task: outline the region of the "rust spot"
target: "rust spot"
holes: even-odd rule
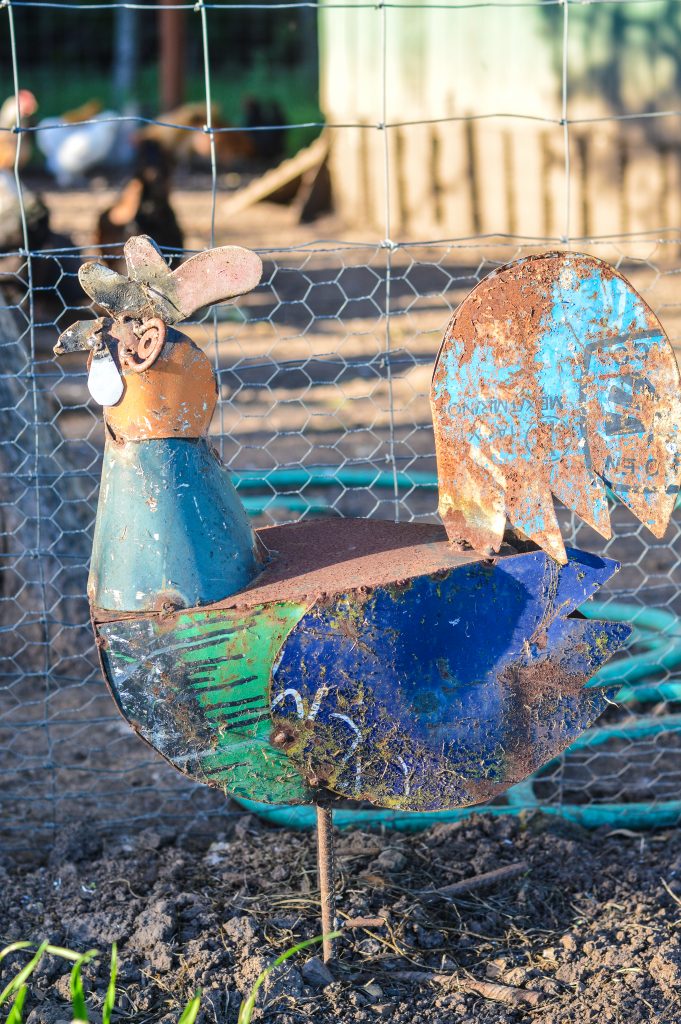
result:
[[[133,370],[124,373],[125,392],[117,405],[105,408],[105,421],[110,431],[121,441],[137,441],[155,438],[194,438],[202,436],[207,432],[217,400],[216,382],[210,361],[189,339],[172,330],[167,343],[151,368],[140,372]]]
[[[271,745],[278,748],[285,749],[296,742],[296,734],[292,728],[286,724],[277,728],[271,733],[270,738]]]

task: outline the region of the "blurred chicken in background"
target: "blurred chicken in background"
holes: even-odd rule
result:
[[[157,142],[175,164],[190,167],[198,163],[209,163],[211,157],[210,134],[203,130],[207,122],[207,108],[205,103],[185,103],[172,110],[160,114],[158,119],[163,124],[152,124],[142,130],[139,137]],[[218,105],[212,104],[211,109],[211,125],[218,130],[215,135],[217,161],[220,166],[228,166],[237,161],[252,159],[255,155],[253,144],[247,133],[241,130],[222,132],[218,129],[230,127],[221,117]]]
[[[170,201],[170,181],[172,169],[171,157],[157,140],[152,138],[142,138],[138,148],[134,175],[121,191],[115,203],[101,214],[98,221],[95,240],[97,245],[103,248],[102,259],[115,270],[121,261],[123,244],[132,235],[151,235],[163,250],[182,250],[184,242],[183,234]]]
[[[267,166],[278,163],[286,156],[286,116],[280,103],[276,100],[263,100],[249,96],[244,99],[244,123],[248,129],[256,129],[249,132],[252,142],[256,158]]]
[[[15,166],[18,135],[11,130],[16,127],[17,115],[17,104],[19,109],[19,122],[22,128],[30,127],[31,119],[39,106],[33,93],[25,89],[21,89],[16,96],[12,95],[7,98],[0,107],[0,171],[13,171]],[[20,169],[26,165],[32,153],[32,147],[31,132],[22,136],[19,164]]]
[[[88,173],[98,168],[108,169],[132,163],[133,155],[132,137],[135,126],[114,110],[102,110],[99,100],[90,100],[78,108],[66,112],[59,117],[45,118],[37,125],[36,144],[45,157],[47,168],[61,187],[70,187],[83,183]]]
[[[24,186],[19,190],[14,173],[18,135],[0,130],[0,284],[4,299],[20,305],[28,295],[29,264],[22,251],[27,243],[31,254],[30,277],[33,288],[35,320],[57,319],[67,308],[83,305],[76,274],[83,257],[71,237],[51,229],[49,210],[42,196]],[[18,99],[21,126],[27,127],[38,106],[35,96],[27,90],[20,90],[17,97],[11,96],[0,106],[0,128],[7,129],[15,126]],[[23,134],[18,167],[23,169],[32,155],[31,133]]]
[[[285,151],[285,115],[277,101],[268,102],[249,97],[244,102],[243,127],[235,128],[221,116],[220,108],[215,103],[211,107],[211,122],[215,132],[215,147],[218,166],[224,170],[242,165],[277,162]],[[157,141],[177,165],[192,166],[198,164],[209,164],[211,157],[210,133],[205,131],[207,108],[205,103],[188,103],[158,116],[161,123],[145,127],[138,137]]]

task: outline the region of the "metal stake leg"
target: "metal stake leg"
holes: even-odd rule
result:
[[[323,943],[323,961],[328,964],[333,958],[333,940],[326,937],[335,929],[335,882],[333,848],[333,832],[332,813],[331,809],[317,806],[316,810],[317,822],[317,844],[318,878],[320,891],[321,905],[322,932],[325,937]]]

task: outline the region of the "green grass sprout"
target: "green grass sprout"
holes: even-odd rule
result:
[[[45,954],[54,955],[63,959],[74,961],[78,961],[82,955],[74,951],[61,947],[52,945],[44,941],[38,948],[32,959],[6,987],[0,994],[0,1006],[23,984],[36,968]],[[6,956],[18,951],[35,948],[36,943],[28,941],[18,941],[7,946],[0,950],[0,964]]]
[[[12,995],[20,989],[33,972],[40,962],[48,946],[48,942],[46,941],[40,945],[32,958],[8,984],[0,994],[0,1007]],[[17,947],[21,948],[21,944],[14,944],[15,950]],[[32,944],[28,943],[23,948]]]
[[[269,966],[258,976],[247,998],[242,1001],[239,1012],[237,1024],[250,1024],[257,997],[258,992],[270,972],[301,950],[324,941],[325,938],[332,939],[340,937],[342,933],[338,930],[325,935],[320,935],[308,940],[303,941],[291,947],[285,951]]]
[[[115,1002],[116,989],[117,969],[118,962],[117,955],[117,943],[112,943],[111,955],[110,976],[102,1008],[102,1024],[111,1024],[111,1017]]]
[[[20,987],[11,1006],[7,1019],[6,1024],[22,1024],[22,1017],[23,1007],[28,989],[27,985],[25,984]]]
[[[27,941],[19,941],[9,945],[0,951],[0,963],[8,955],[16,951],[34,946],[34,943]]]
[[[0,1005],[14,996],[5,1024],[23,1024],[23,1009],[28,991],[27,980],[35,970],[46,953],[74,963],[70,974],[70,991],[72,1007],[72,1024],[88,1024],[88,1014],[82,976],[82,968],[101,954],[95,949],[82,953],[50,944],[46,941],[36,947],[36,942],[20,941],[9,945],[0,951],[0,962],[11,953],[30,949],[35,951],[29,961],[6,986],[0,994]],[[102,1006],[102,1024],[111,1024],[115,1004],[118,961],[117,944],[112,943],[109,979]],[[197,990],[182,1012],[178,1024],[195,1024],[200,1007],[201,991]]]
[[[179,1020],[178,1024],[194,1024],[200,1007],[201,995],[201,991],[200,989],[195,992],[193,997],[186,1006]]]
[[[97,950],[90,950],[81,955],[72,968],[70,979],[70,989],[72,1004],[72,1017],[73,1021],[83,1022],[87,1024],[88,1020],[87,1007],[84,992],[82,977],[82,967],[100,954]]]

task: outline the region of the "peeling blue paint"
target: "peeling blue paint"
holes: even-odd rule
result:
[[[217,601],[245,587],[259,571],[255,537],[226,469],[205,439],[185,440],[172,438],[118,444],[106,442],[88,589],[89,598],[94,607],[106,610],[143,611],[161,607],[164,601],[179,607],[192,607]]]

